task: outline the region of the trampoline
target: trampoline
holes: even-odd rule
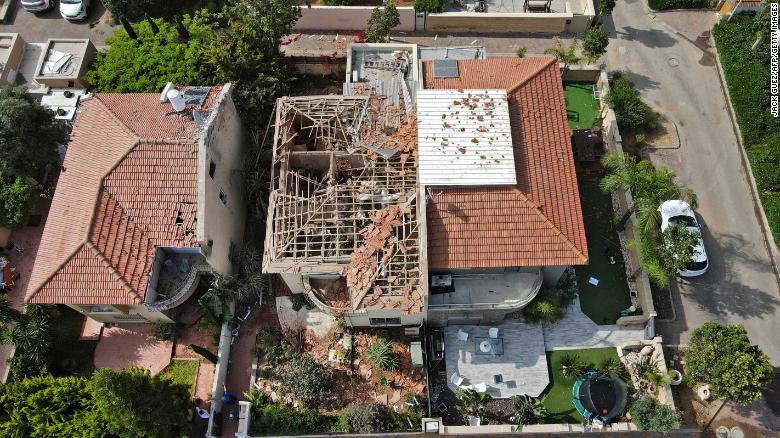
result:
[[[622,415],[625,409],[627,400],[627,386],[623,381],[612,373],[591,371],[580,379],[576,381],[572,389],[572,401],[578,412],[588,421],[598,420],[600,423],[607,424],[613,419]]]

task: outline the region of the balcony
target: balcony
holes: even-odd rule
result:
[[[541,271],[531,272],[503,273],[499,274],[478,274],[453,276],[451,292],[436,293],[432,288],[429,294],[429,309],[520,309],[530,302],[537,294],[541,287],[543,278]]]
[[[198,248],[158,248],[154,265],[150,274],[150,279],[146,297],[147,308],[151,311],[163,311],[177,306],[187,300],[196,288],[201,275],[211,274],[212,270],[205,257]]]

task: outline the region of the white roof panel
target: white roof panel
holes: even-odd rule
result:
[[[513,185],[517,184],[512,143],[512,139],[506,91],[481,89],[459,90],[430,89],[418,90],[416,100],[418,131],[418,176],[420,184],[431,186],[482,186]]]

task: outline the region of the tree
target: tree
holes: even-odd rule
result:
[[[613,78],[610,85],[610,89],[605,98],[606,102],[614,107],[617,121],[621,128],[639,129],[643,127],[650,128],[652,124],[657,123],[648,105],[642,101],[638,93],[634,88],[628,77],[621,74],[616,74]]]
[[[698,243],[701,237],[699,232],[692,231],[682,226],[674,225],[670,225],[665,229],[661,235],[661,244],[655,247],[654,255],[657,260],[657,265],[663,269],[660,274],[656,269],[647,272],[660,287],[666,287],[671,279],[677,276],[679,272],[691,264],[696,253],[695,247]],[[663,277],[658,277],[661,273]]]
[[[443,4],[442,0],[414,0],[413,5],[414,9],[418,12],[439,13],[443,12]]]
[[[290,83],[296,77],[279,50],[279,42],[282,37],[291,33],[295,23],[300,16],[300,8],[294,0],[237,0],[229,4],[217,18],[226,30],[216,31],[209,43],[203,60],[212,70],[217,82],[231,82],[235,84],[234,99],[243,121],[249,126],[264,127],[277,97],[288,93]]]
[[[582,377],[585,372],[586,366],[578,354],[565,354],[560,361],[560,370],[563,377],[568,380],[574,380]]]
[[[512,397],[512,400],[515,413],[512,418],[512,421],[520,425],[532,424],[538,422],[543,419],[549,414],[544,404],[544,399],[523,394]]]
[[[631,191],[634,201],[633,206],[627,210],[616,227],[622,228],[632,213],[636,213],[639,228],[643,235],[648,236],[657,229],[659,218],[658,206],[664,201],[672,199],[679,199],[687,202],[694,210],[697,205],[696,194],[691,190],[675,183],[675,174],[667,168],[656,169],[649,160],[636,161],[629,156],[619,151],[611,151],[602,158],[602,165],[607,169],[608,173],[600,182],[601,189],[606,193],[610,193],[614,190],[626,190]]]
[[[136,41],[131,39],[125,34],[117,32],[106,40],[108,50],[98,53],[87,74],[87,80],[96,92],[160,92],[168,81],[178,85],[213,85],[218,82],[213,73],[204,63],[205,45],[213,33],[213,29],[205,16],[201,14],[184,17],[184,24],[190,28],[191,38],[185,42],[181,42],[172,26],[162,22],[156,35],[147,21],[139,23],[136,28],[140,38]]]
[[[122,25],[129,38],[135,40],[139,37],[129,22],[133,19],[129,17],[136,17],[137,12],[143,9],[138,7],[139,5],[139,1],[135,0],[103,0],[102,2],[105,7],[111,14],[113,18],[119,21]]]
[[[573,64],[577,64],[580,62],[580,58],[577,54],[577,50],[579,43],[578,39],[573,39],[568,49],[564,48],[563,44],[558,36],[553,38],[553,45],[549,48],[545,49],[544,53],[547,54],[554,55],[563,65],[562,71],[565,73],[569,70],[569,66]]]
[[[13,229],[23,227],[25,219],[33,207],[32,203],[35,192],[34,187],[28,183],[21,177],[17,177],[12,183],[8,184],[4,181],[0,180],[0,226]]]
[[[761,389],[769,385],[773,377],[773,369],[767,356],[756,346],[751,345],[746,331],[743,325],[708,322],[694,331],[685,354],[686,364],[686,379],[693,384],[700,382],[709,383],[713,396],[719,398],[728,398],[740,404],[749,404],[762,398]]]
[[[91,387],[87,379],[78,377],[64,377],[56,378],[49,375],[40,377],[29,378],[0,385],[0,436],[33,438],[44,437],[71,437],[75,436],[95,438],[107,436],[105,420],[94,407]]]
[[[610,16],[616,4],[616,0],[599,0],[599,15],[604,16]]]
[[[395,4],[392,0],[387,3],[385,7],[381,9],[378,7],[373,10],[367,23],[366,37],[366,41],[370,43],[378,43],[385,42],[391,30],[400,24],[400,16]]]
[[[680,427],[680,416],[679,412],[664,404],[658,403],[654,397],[646,394],[637,399],[632,403],[629,411],[631,415],[632,422],[637,425],[640,430],[665,433]]]
[[[191,409],[189,390],[186,386],[175,384],[169,380],[150,375],[147,370],[133,367],[118,372],[105,368],[95,372],[92,379],[92,388],[95,407],[106,421],[106,431],[122,438],[141,437],[162,437],[184,436],[188,433],[190,425]]]
[[[16,316],[16,324],[3,328],[1,335],[2,343],[13,345],[15,349],[14,356],[8,359],[10,373],[13,379],[21,379],[27,377],[39,376],[48,373],[49,354],[52,347],[54,336],[53,322],[58,313],[55,307],[50,305],[39,305],[27,304],[25,308],[25,312]]]
[[[68,141],[68,127],[61,121],[55,119],[52,111],[42,106],[22,87],[3,87],[0,91],[0,181],[13,182],[18,177],[29,177],[38,180],[42,177],[46,168],[55,165],[58,159],[57,147]]]
[[[609,42],[609,36],[607,31],[603,25],[598,24],[589,28],[585,33],[582,44],[584,53],[590,62],[594,62],[605,53]]]
[[[351,433],[366,434],[380,432],[384,430],[383,426],[388,413],[387,407],[376,403],[357,403],[348,408],[347,419]]]

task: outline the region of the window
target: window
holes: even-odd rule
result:
[[[209,175],[211,179],[213,179],[215,174],[216,166],[216,164],[212,161],[210,161],[209,168]]]
[[[369,318],[369,324],[373,326],[382,325],[400,325],[401,323],[401,319],[399,318]]]
[[[219,198],[224,205],[226,205],[228,201],[227,198],[227,196],[222,189],[219,193]]]
[[[110,306],[90,306],[89,309],[88,309],[90,313],[117,313],[118,311],[114,307]]]

